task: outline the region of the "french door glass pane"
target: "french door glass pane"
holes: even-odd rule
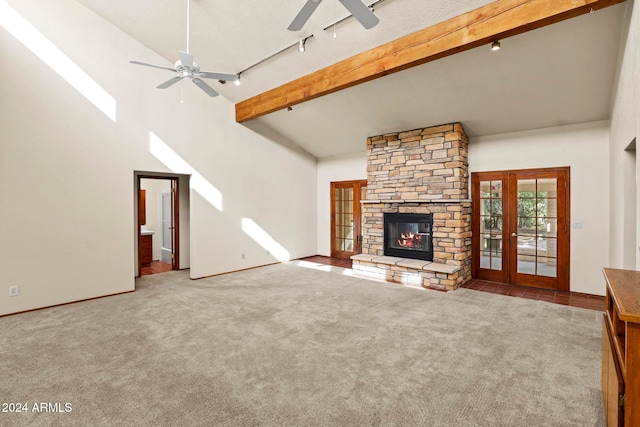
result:
[[[334,247],[341,251],[353,251],[353,237],[354,232],[353,225],[353,187],[347,188],[337,188],[335,192],[335,233],[336,239]]]
[[[549,179],[538,179],[537,181],[538,189],[537,187],[538,197],[543,198],[557,198],[557,181],[554,177]]]
[[[480,259],[480,268],[496,270],[502,270],[502,217],[503,213],[502,198],[502,181],[480,181],[480,240],[481,244]]]
[[[537,262],[537,274],[541,276],[556,277],[557,273],[557,262],[556,258],[544,257],[538,257]]]
[[[489,251],[481,251],[480,254],[480,268],[486,269],[490,269],[490,267],[491,255]]]
[[[537,233],[541,236],[553,237],[557,237],[557,218],[540,218],[538,221],[538,228]]]
[[[517,269],[518,273],[553,277],[557,277],[557,179],[553,178],[543,179],[517,179],[517,235]]]
[[[491,269],[494,270],[502,270],[502,260],[501,253],[498,253],[491,257]]]
[[[517,268],[519,273],[535,275],[536,274],[535,257],[528,255],[520,255],[519,253],[518,257]]]

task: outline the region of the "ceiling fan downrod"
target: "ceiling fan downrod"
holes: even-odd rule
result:
[[[187,37],[186,52],[190,54],[190,36],[189,32],[190,24],[190,0],[187,0],[187,32],[186,30]]]

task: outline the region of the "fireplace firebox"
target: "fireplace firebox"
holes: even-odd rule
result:
[[[384,213],[384,255],[424,260],[429,261],[433,261],[433,243],[432,238],[433,214],[414,214]]]

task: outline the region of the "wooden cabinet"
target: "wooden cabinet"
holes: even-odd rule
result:
[[[138,213],[139,225],[145,225],[146,223],[146,190],[142,189],[139,191],[138,208]]]
[[[152,244],[152,240],[153,236],[150,234],[142,235],[140,237],[139,254],[140,262],[141,266],[150,266],[153,256]]]
[[[640,272],[634,271],[604,268],[604,273],[606,281],[606,309],[603,320],[602,353],[602,388],[607,427],[624,426],[631,427],[640,425]]]

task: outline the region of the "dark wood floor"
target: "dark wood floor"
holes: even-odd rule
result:
[[[562,292],[507,284],[473,279],[461,287],[479,291],[493,293],[515,297],[539,300],[562,305],[566,305],[596,310],[601,311],[605,311],[605,297],[601,296],[572,292]],[[301,259],[305,261],[351,269],[352,265],[351,260],[345,260],[317,255]]]
[[[310,262],[315,262],[321,264],[328,265],[345,268],[350,269],[352,268],[352,262],[349,258],[348,260],[328,257],[324,256],[317,255],[309,257],[302,258],[302,260]]]
[[[140,273],[142,276],[166,272],[173,270],[171,264],[165,262],[159,261],[152,261],[150,266],[144,267],[141,268]]]

